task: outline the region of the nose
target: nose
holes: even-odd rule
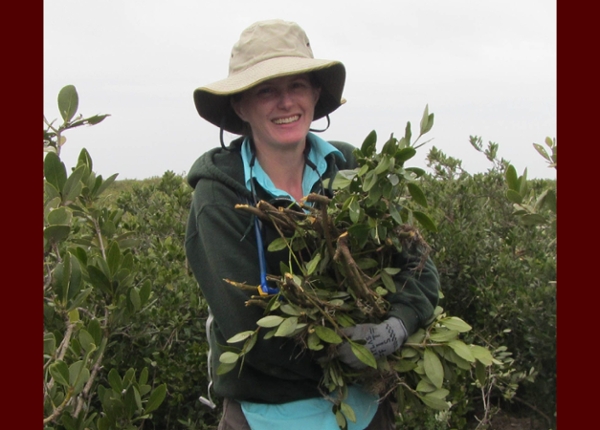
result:
[[[289,108],[293,103],[293,96],[290,90],[283,90],[281,91],[280,92],[279,102],[278,104],[280,108],[285,109]]]

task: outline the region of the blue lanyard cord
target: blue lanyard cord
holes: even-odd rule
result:
[[[262,233],[259,219],[255,216],[255,229],[257,241],[257,245],[259,258],[260,276],[260,281],[259,294],[262,295],[277,294],[280,290],[277,288],[272,288],[268,286],[266,278],[266,263],[265,250],[262,238]]]
[[[261,223],[258,217],[256,215],[254,220],[255,230],[259,259],[260,275],[260,285],[258,289],[259,294],[264,296],[271,294],[277,294],[280,290],[277,288],[272,288],[268,286],[266,278],[267,274],[266,264],[265,249],[262,237],[262,232]],[[255,155],[253,154],[250,164],[250,177],[251,191],[253,196],[254,204],[257,205],[258,201],[254,185],[254,180],[252,172],[255,160]]]

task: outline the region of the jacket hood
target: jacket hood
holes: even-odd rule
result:
[[[190,170],[187,176],[187,182],[194,189],[199,180],[206,179],[220,182],[233,190],[237,193],[243,196],[250,196],[251,194],[244,185],[244,169],[242,159],[239,150],[242,139],[237,139],[232,142],[227,150],[220,147],[214,148],[208,151],[195,161]]]

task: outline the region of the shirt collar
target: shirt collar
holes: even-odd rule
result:
[[[343,154],[331,144],[313,133],[308,133],[307,138],[307,144],[311,145],[308,158],[317,167],[317,171],[307,166],[304,171],[303,178],[303,194],[308,195],[311,191],[314,185],[327,170],[327,162],[325,157],[332,153],[345,161]],[[260,165],[259,161],[256,158],[253,169],[249,166],[253,156],[249,137],[245,137],[241,146],[241,152],[244,168],[246,188],[251,191],[251,180],[252,175],[260,185],[264,189],[271,195],[276,198],[285,197],[293,199],[288,193],[275,187],[272,181]]]

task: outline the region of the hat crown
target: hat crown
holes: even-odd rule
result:
[[[314,58],[307,35],[297,23],[280,20],[268,20],[255,23],[243,31],[237,43],[233,46],[229,66],[229,75],[231,76],[244,71],[251,67],[268,59],[280,57],[289,57]]]

